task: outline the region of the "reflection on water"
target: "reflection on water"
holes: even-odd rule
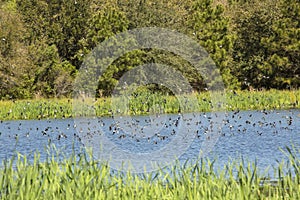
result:
[[[95,128],[79,129],[72,119],[57,120],[1,121],[0,128],[0,161],[11,157],[17,152],[27,155],[29,159],[33,159],[33,154],[38,151],[41,156],[41,160],[45,160],[48,154],[46,152],[48,145],[54,144],[56,148],[68,156],[74,151],[80,153],[80,148],[84,146],[80,141],[80,137],[84,137],[89,140],[97,140],[97,136],[102,134],[116,145],[125,151],[132,152],[156,152],[172,142],[178,132],[180,124],[180,115],[175,115],[153,116],[152,117],[142,116],[129,119],[123,119],[121,124],[120,119],[106,118],[97,119],[98,124]],[[226,117],[222,121],[222,127],[218,133],[220,136],[216,142],[208,156],[211,159],[217,158],[216,168],[223,168],[223,165],[242,156],[247,160],[254,162],[255,160],[261,169],[278,166],[277,160],[287,160],[286,156],[279,149],[292,144],[300,148],[300,110],[276,111],[250,111],[230,112],[226,113]],[[198,120],[191,120],[190,124],[193,136],[193,142],[186,144],[183,140],[180,145],[190,145],[185,152],[181,155],[180,160],[194,159],[198,157],[204,147],[205,142],[210,140],[209,130],[213,124],[214,115],[218,115],[218,113],[199,113],[195,114],[190,114],[190,118]],[[174,148],[167,150],[176,152],[178,146],[174,144]],[[154,128],[153,124],[156,124],[158,128]],[[164,119],[157,120],[158,116]]]

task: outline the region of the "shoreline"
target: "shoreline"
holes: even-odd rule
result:
[[[75,104],[81,108],[80,113],[74,113],[74,100],[66,98],[60,99],[37,99],[6,101],[0,101],[0,120],[4,121],[11,120],[28,120],[51,119],[62,119],[67,118],[95,116],[100,117],[110,117],[114,115],[112,109],[112,100],[111,96],[106,98],[90,99],[87,102]],[[185,95],[185,99],[196,99],[199,105],[190,104],[183,113],[196,112],[229,111],[246,110],[275,110],[300,109],[300,90],[269,90],[267,91],[225,91],[225,101],[222,102],[222,107],[214,109],[211,100],[212,93],[207,92],[201,93],[194,93]],[[161,114],[175,114],[180,112],[181,106],[176,96],[160,95],[154,94],[155,97],[145,102],[146,99],[153,94],[142,94],[136,98],[130,99],[129,111],[117,113],[117,115],[130,116],[144,116],[158,113]],[[123,106],[123,101],[122,96],[120,99],[116,98],[114,99],[114,103]]]

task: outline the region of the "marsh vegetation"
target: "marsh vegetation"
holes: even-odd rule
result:
[[[213,166],[214,162],[208,160],[202,159],[194,164],[187,162],[183,165],[178,164],[169,168],[162,168],[161,170],[142,174],[135,174],[130,172],[114,171],[103,163],[100,165],[86,154],[76,155],[59,162],[50,156],[46,162],[39,162],[39,157],[37,153],[33,162],[28,162],[25,156],[19,155],[3,162],[0,169],[0,199],[63,199],[78,198],[107,199],[153,199],[157,198],[162,199],[300,199],[299,186],[299,160],[297,156],[300,150],[287,148],[284,151],[289,158],[288,168],[287,172],[283,170],[283,162],[276,170],[276,179],[273,180],[267,177],[262,177],[257,174],[257,169],[255,163],[229,163],[217,172],[213,170]]]

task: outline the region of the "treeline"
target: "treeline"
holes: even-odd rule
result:
[[[104,1],[88,0],[0,0],[0,99],[46,97],[55,97],[70,96],[75,77],[86,55],[101,42],[117,33],[141,27],[161,27],[176,30],[187,35],[197,41],[210,55],[220,70],[226,87],[232,89],[263,88],[267,89],[274,88],[281,89],[298,88],[300,84],[300,0],[169,0],[108,0]],[[187,78],[195,91],[202,91],[206,86],[199,74],[195,73],[188,62],[169,52],[164,52],[153,49],[142,49],[127,54],[114,61],[99,81],[98,91],[100,95],[110,95],[118,80],[123,74],[131,69],[144,63],[154,62],[166,64],[180,70]]]

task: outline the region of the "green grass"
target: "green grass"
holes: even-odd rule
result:
[[[211,93],[206,92],[197,94],[190,94],[182,96],[178,98],[170,95],[162,95],[158,93],[143,92],[136,95],[129,96],[128,98],[123,96],[114,98],[85,99],[85,101],[80,100],[76,101],[76,112],[73,112],[74,99],[39,99],[27,100],[5,101],[0,101],[0,120],[32,119],[65,118],[77,116],[89,116],[93,115],[102,116],[109,116],[114,114],[127,115],[144,115],[156,113],[166,113],[191,112],[207,112],[213,109],[232,110],[244,110],[279,109],[300,108],[300,90],[286,90],[282,91],[276,90],[270,90],[268,91],[239,91],[235,92],[231,91],[227,91],[220,108],[213,105],[211,97],[216,98],[220,93]],[[127,109],[122,109],[127,100]],[[192,102],[193,98],[197,102]],[[178,99],[181,99],[182,105]]]
[[[227,93],[227,108],[231,110],[237,110],[235,109],[246,110],[255,110],[268,109],[266,110],[275,109],[281,109],[300,108],[300,90],[270,90],[266,91],[255,91],[251,92],[247,91],[241,91],[236,93],[238,94]]]
[[[300,160],[296,157],[300,152],[294,148],[286,151],[290,161],[288,172],[284,174],[282,165],[279,166],[275,174],[279,180],[271,184],[267,179],[258,175],[256,165],[252,164],[228,164],[217,173],[213,169],[212,161],[201,159],[196,164],[176,165],[168,169],[162,169],[156,172],[141,174],[135,174],[128,172],[119,172],[111,173],[110,168],[106,165],[100,165],[83,154],[80,157],[72,156],[59,163],[52,157],[45,162],[39,162],[39,158],[37,155],[33,162],[29,163],[24,156],[18,155],[16,162],[13,158],[3,163],[0,169],[0,199],[93,199],[218,199],[300,199],[300,176],[299,172],[300,168],[299,164]],[[12,163],[16,163],[15,168]]]

